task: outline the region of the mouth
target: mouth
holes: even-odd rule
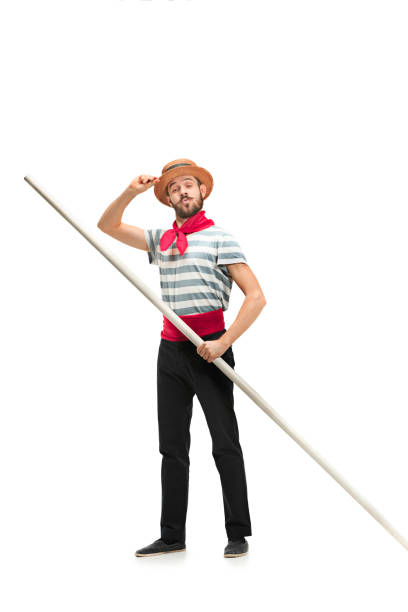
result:
[[[183,198],[182,201],[182,203],[186,203],[190,201],[192,199],[190,198]]]

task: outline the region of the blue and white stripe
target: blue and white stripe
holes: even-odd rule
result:
[[[166,229],[144,229],[145,238],[149,249],[148,253],[149,263],[159,265],[162,300],[172,308],[179,316],[206,312],[220,308],[224,311],[228,309],[233,280],[225,264],[240,263],[248,263],[238,242],[234,236],[215,224],[205,229],[186,235],[188,243],[187,251],[181,256],[176,245],[176,239],[165,252],[160,252],[160,239]]]

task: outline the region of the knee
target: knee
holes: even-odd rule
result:
[[[182,445],[168,444],[161,442],[159,446],[159,451],[163,458],[164,459],[178,462],[184,465],[190,465],[189,452],[189,448]]]
[[[215,462],[220,461],[225,459],[227,460],[232,459],[236,459],[243,460],[243,455],[241,447],[238,441],[234,442],[236,443],[225,445],[213,445],[212,454]]]

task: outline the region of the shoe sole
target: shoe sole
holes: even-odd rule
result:
[[[248,554],[248,551],[247,551],[243,553],[233,554],[224,554],[225,559],[226,558],[237,557],[243,556]]]
[[[138,557],[144,557],[155,556],[164,554],[168,554],[177,552],[181,552],[186,551],[186,548],[182,549],[180,549],[169,551],[164,551],[153,553],[146,553],[148,554],[138,553],[136,551],[135,556]]]

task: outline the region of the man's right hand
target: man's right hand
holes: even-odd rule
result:
[[[150,175],[140,175],[131,181],[129,185],[129,189],[133,191],[137,195],[145,191],[151,187],[155,184],[159,182],[160,178]]]

